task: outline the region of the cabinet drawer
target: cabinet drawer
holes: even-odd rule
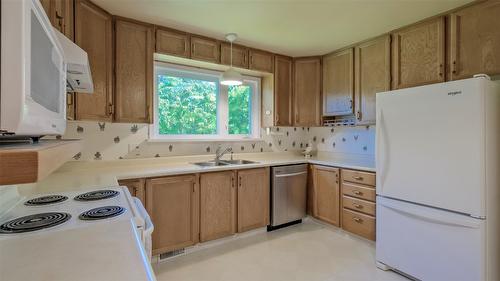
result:
[[[354,198],[347,196],[343,196],[343,207],[349,209],[371,215],[375,216],[376,204],[372,202],[367,201]]]
[[[342,180],[345,181],[363,184],[373,186],[375,186],[375,174],[373,173],[365,172],[350,170],[344,170],[343,168],[342,173]]]
[[[342,191],[343,195],[347,195],[349,196],[358,198],[374,202],[376,196],[376,192],[374,188],[366,187],[352,183],[344,182],[342,184]]]
[[[361,213],[348,210],[344,208],[343,213],[342,227],[347,231],[363,237],[371,240],[375,240],[375,233],[376,229],[375,218],[372,216],[366,215]]]

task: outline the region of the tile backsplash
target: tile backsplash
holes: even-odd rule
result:
[[[83,148],[81,152],[74,156],[74,160],[111,160],[133,158],[144,158],[189,155],[214,154],[218,145],[232,147],[235,153],[285,151],[299,151],[303,149],[310,143],[316,151],[324,151],[374,155],[375,131],[375,126],[353,127],[271,127],[269,135],[263,128],[261,133],[262,137],[259,141],[250,140],[229,142],[205,141],[148,141],[149,131],[149,124],[110,123],[98,122],[68,121],[65,135],[58,137],[64,139],[83,139]]]

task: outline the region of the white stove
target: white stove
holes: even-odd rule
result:
[[[106,223],[126,220],[131,221],[137,226],[137,233],[141,240],[147,255],[151,256],[151,234],[153,227],[150,219],[141,202],[130,194],[127,187],[114,186],[84,191],[75,191],[36,195],[28,197],[18,197],[12,200],[9,208],[0,213],[0,240],[17,238],[30,235],[36,235]]]

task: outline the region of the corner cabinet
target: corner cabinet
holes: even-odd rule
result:
[[[91,70],[94,87],[93,94],[75,93],[75,116],[77,120],[87,120],[112,121],[114,104],[113,97],[113,27],[112,16],[101,8],[86,0],[76,0],[75,5],[75,43],[87,52]]]
[[[115,119],[117,122],[138,123],[152,123],[153,75],[154,27],[152,25],[118,17],[115,20],[115,94],[116,100],[115,111]]]
[[[481,74],[496,75],[500,74],[500,1],[487,1],[463,9],[453,13],[450,16],[450,35],[451,35],[449,47],[450,75],[450,80],[469,78],[476,74]]]
[[[352,48],[324,56],[322,69],[323,73],[323,116],[335,116],[348,115],[353,113],[354,87],[354,52]]]
[[[270,175],[269,168],[259,168],[255,169],[241,170],[237,171],[238,179],[237,202],[237,228],[238,232],[243,232],[257,228],[266,226],[269,224],[270,192]]]
[[[293,117],[292,97],[293,85],[292,81],[293,65],[293,59],[289,57],[281,56],[276,55],[274,60],[275,64],[274,71],[274,126],[293,126],[292,116]]]
[[[421,85],[437,83],[445,81],[445,17],[438,17],[411,26],[392,33],[392,61],[393,83],[392,88],[397,89],[406,88]]]
[[[153,255],[154,255],[179,249],[196,244],[199,240],[199,194],[198,177],[195,175],[185,175],[181,176],[176,176],[148,179],[146,181],[146,208],[155,226],[152,236],[153,248]]]
[[[204,173],[200,175],[200,241],[203,242],[229,236],[236,233],[236,180],[234,171],[225,171],[223,172]]]
[[[359,125],[375,124],[376,118],[376,93],[390,90],[390,81],[391,77],[390,70],[390,36],[386,35],[360,44],[355,47],[355,98],[355,109],[356,123]]]
[[[321,122],[321,114],[320,110],[321,98],[321,57],[309,57],[307,58],[299,58],[294,60],[294,97],[293,101],[294,105],[294,126],[320,126]]]
[[[340,198],[339,169],[325,166],[314,165],[313,168],[313,209],[312,207],[313,216],[321,220],[336,226],[340,226]]]

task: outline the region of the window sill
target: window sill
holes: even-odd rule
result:
[[[199,139],[182,139],[174,138],[170,139],[164,138],[166,139],[148,139],[147,142],[152,143],[174,143],[178,142],[187,143],[200,143],[215,142],[219,143],[220,142],[257,142],[264,141],[264,139],[260,138],[232,138],[234,139],[229,138],[219,139],[215,138]]]

